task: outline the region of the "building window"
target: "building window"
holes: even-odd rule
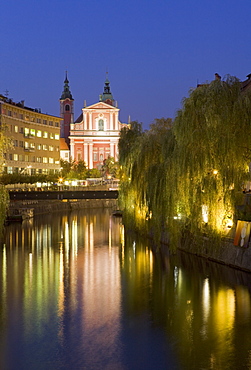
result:
[[[36,121],[37,123],[41,123],[41,119],[39,118],[37,118]]]
[[[20,114],[19,116],[22,121],[23,119],[23,114]]]
[[[37,144],[37,149],[40,150],[41,150],[41,146],[42,148],[41,144]]]
[[[53,146],[49,145],[49,151],[53,151]]]
[[[47,125],[47,120],[43,120],[43,124]]]
[[[13,160],[18,161],[18,154],[14,154],[13,156]]]
[[[42,137],[42,133],[41,130],[37,130],[37,137]]]
[[[98,124],[98,130],[103,131],[104,129],[104,120],[103,119],[99,119]]]
[[[96,163],[97,159],[97,153],[93,153],[93,159]]]
[[[14,146],[17,147],[18,147],[18,140],[14,140]]]
[[[22,135],[24,131],[23,127],[20,127],[20,132]]]
[[[43,144],[43,150],[47,150],[48,149],[46,144]]]
[[[49,125],[52,126],[53,126],[53,121],[49,121]]]
[[[35,129],[30,129],[30,134],[31,136],[35,136]]]
[[[59,127],[59,122],[55,122],[55,127]]]
[[[37,157],[37,162],[40,163],[41,163],[41,157]]]
[[[50,133],[50,139],[54,139],[54,137],[53,133]]]
[[[19,141],[19,147],[23,148],[24,144],[24,142],[23,141]]]
[[[43,163],[48,163],[48,158],[47,157],[43,157]]]
[[[48,132],[44,131],[43,136],[44,138],[48,138]]]
[[[17,133],[19,132],[18,127],[19,126],[14,126],[14,130],[16,134]]]
[[[55,134],[55,139],[58,140],[59,140],[59,134]]]
[[[67,104],[65,107],[65,111],[70,111],[70,106]]]
[[[12,111],[9,111],[8,109],[8,116],[12,116]]]
[[[25,162],[28,162],[29,160],[29,156],[27,155],[25,155]]]
[[[25,137],[29,137],[29,128],[25,128],[24,131],[24,135]]]
[[[50,157],[49,158],[49,163],[52,164],[54,163],[54,159]]]

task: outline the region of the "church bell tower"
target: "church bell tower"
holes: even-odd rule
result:
[[[69,146],[70,125],[70,124],[74,122],[74,103],[73,105],[74,100],[70,91],[69,87],[69,83],[67,75],[67,71],[66,70],[66,75],[64,83],[64,89],[60,98],[60,117],[62,118],[60,130],[60,137],[65,139],[65,140]]]

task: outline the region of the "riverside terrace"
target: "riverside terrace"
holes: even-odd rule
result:
[[[98,190],[70,191],[62,190],[60,191],[13,191],[9,192],[10,199],[11,201],[24,200],[55,200],[82,199],[118,199],[118,190]]]

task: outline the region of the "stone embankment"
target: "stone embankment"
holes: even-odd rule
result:
[[[205,238],[204,240],[196,241],[189,242],[189,240],[183,240],[179,248],[179,250],[187,252],[207,259],[213,261],[239,269],[246,271],[251,272],[251,244],[247,247],[234,246],[234,239],[228,238],[223,239],[219,245],[216,245]]]
[[[10,202],[9,212],[12,214],[23,213],[27,210],[33,209],[33,215],[46,214],[56,212],[69,211],[79,209],[102,208],[113,208],[113,209],[117,208],[117,199],[84,199],[86,200],[66,201],[57,200],[35,201],[18,201]]]

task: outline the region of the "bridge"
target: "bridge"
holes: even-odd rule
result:
[[[95,190],[71,191],[64,190],[60,191],[9,191],[10,201],[25,200],[57,200],[84,199],[118,199],[118,190]]]

